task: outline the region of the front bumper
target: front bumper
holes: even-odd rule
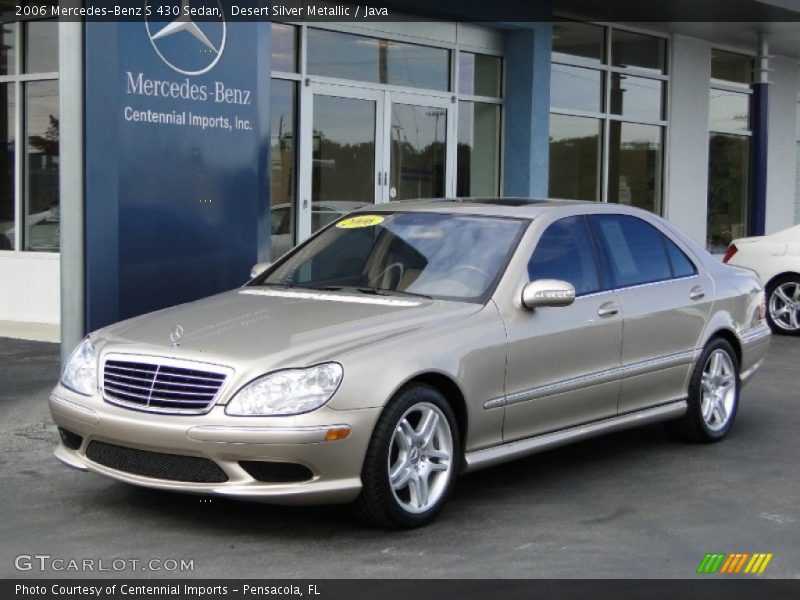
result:
[[[237,497],[283,504],[316,504],[349,502],[356,498],[361,488],[360,472],[371,434],[381,408],[339,411],[324,407],[311,413],[290,417],[232,417],[224,414],[224,406],[218,405],[204,415],[169,415],[140,412],[106,403],[98,394],[86,398],[59,385],[52,392],[49,403],[53,421],[61,428],[82,438],[76,447],[70,449],[62,440],[55,452],[56,457],[69,466],[80,470],[93,472],[135,485],[174,491]],[[224,482],[189,482],[142,475],[94,461],[86,453],[93,441],[146,452],[209,459],[221,469],[227,478]],[[300,464],[311,472],[310,478],[295,483],[259,481],[241,466],[240,461],[260,461]],[[350,427],[347,438],[326,442],[328,432]]]

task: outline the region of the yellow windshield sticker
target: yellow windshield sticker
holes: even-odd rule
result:
[[[347,218],[335,224],[337,228],[347,229],[356,228],[371,227],[382,223],[385,219],[384,217],[376,215],[360,215],[348,218]]]

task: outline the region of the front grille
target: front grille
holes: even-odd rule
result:
[[[153,362],[131,359],[109,359],[105,362],[103,376],[103,389],[106,400],[110,402],[156,412],[177,413],[205,413],[212,405],[227,376],[225,370],[218,367],[216,371],[210,370],[213,366],[200,365],[188,367],[160,363],[156,358]]]
[[[91,461],[115,470],[151,478],[194,483],[222,483],[228,480],[226,473],[212,460],[205,458],[170,454],[140,450],[92,440],[87,448],[86,455]]]

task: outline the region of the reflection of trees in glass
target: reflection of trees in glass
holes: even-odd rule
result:
[[[342,144],[328,138],[319,130],[313,130],[313,155],[312,196],[316,201],[345,200],[374,202],[374,185],[373,181],[375,144],[371,141],[352,144]],[[358,176],[366,172],[368,177]]]
[[[555,198],[588,200],[597,200],[598,184],[598,160],[599,156],[598,141],[598,135],[555,139],[550,137],[549,195]]]
[[[609,167],[609,188],[608,201],[630,205],[656,212],[659,208],[658,196],[660,191],[660,183],[657,179],[659,156],[659,146],[645,140],[622,143],[613,140],[610,146]]]
[[[746,209],[749,195],[748,186],[749,164],[749,142],[746,137],[726,134],[711,134],[709,147],[708,222],[708,244],[713,249],[724,249],[735,238],[746,234]]]
[[[59,119],[51,114],[49,117],[49,124],[48,128],[43,135],[32,135],[29,139],[30,146],[38,150],[42,154],[50,156],[58,156],[59,152]]]
[[[412,144],[407,141],[393,140],[391,157],[393,174],[392,181],[397,183],[397,194],[394,200],[430,197],[443,197],[444,187],[445,167],[444,160],[446,149],[444,143],[437,141],[418,149]]]
[[[42,134],[32,134],[28,136],[28,187],[28,215],[33,214],[55,208],[59,205],[58,169],[59,147],[59,118],[52,114],[48,115],[49,124]]]

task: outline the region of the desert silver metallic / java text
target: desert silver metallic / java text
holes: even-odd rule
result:
[[[771,295],[769,303],[770,314],[774,323],[779,327],[788,331],[795,331],[800,330],[800,284],[793,281],[788,281],[778,286]]]
[[[397,424],[391,440],[388,459],[389,479],[392,492],[403,509],[411,513],[421,513],[429,509],[437,503],[444,493],[452,473],[452,464],[453,442],[449,424],[445,416],[439,408],[429,403],[418,403],[407,410]]]
[[[736,381],[735,370],[731,359],[727,352],[718,349],[709,356],[704,367],[701,381],[702,395],[701,408],[704,420],[709,428],[715,431],[723,429],[731,418],[736,394]]]

